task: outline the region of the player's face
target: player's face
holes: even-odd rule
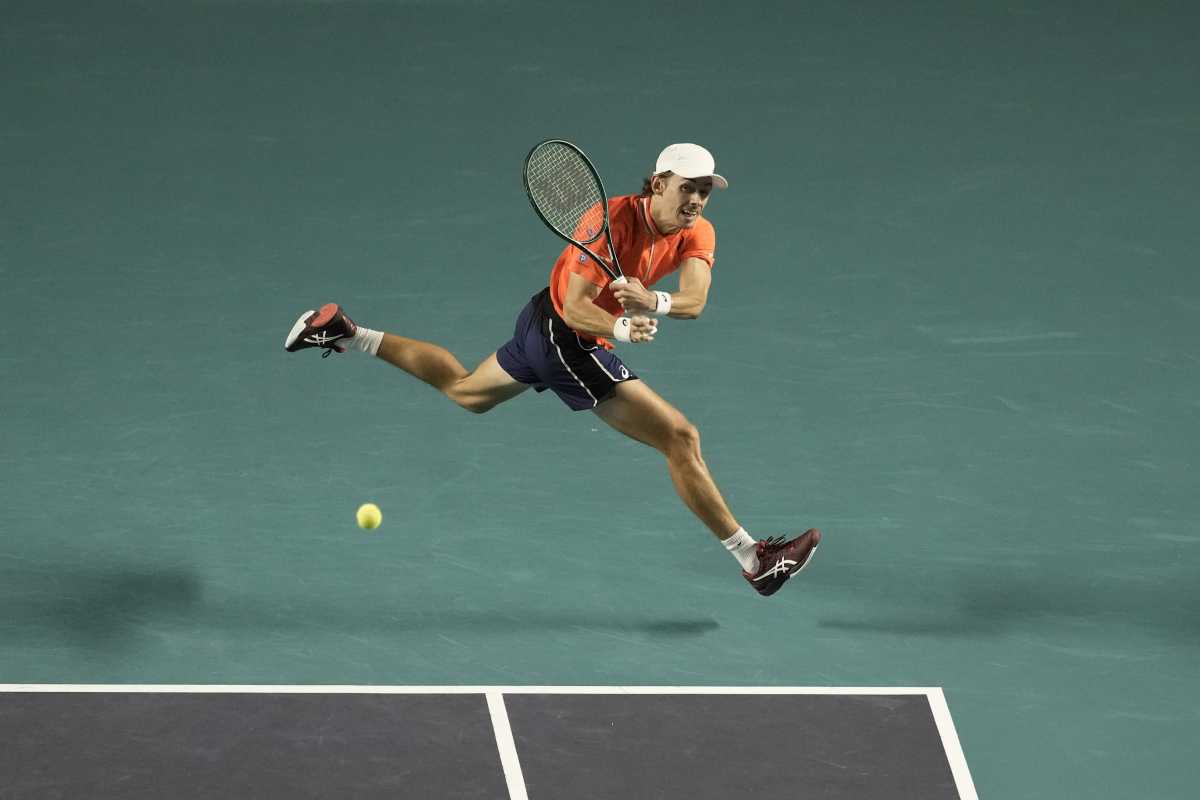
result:
[[[712,177],[690,179],[675,175],[655,179],[655,188],[653,216],[661,231],[665,233],[671,233],[681,229],[693,227],[700,218],[707,203],[713,187]]]

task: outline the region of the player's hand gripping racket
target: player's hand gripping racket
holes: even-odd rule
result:
[[[547,140],[536,145],[526,157],[523,175],[525,189],[535,212],[553,232],[588,255],[618,284],[626,282],[613,245],[609,227],[608,201],[601,179],[587,156],[575,144],[562,140]],[[606,241],[609,257],[608,262],[594,251],[601,237]]]

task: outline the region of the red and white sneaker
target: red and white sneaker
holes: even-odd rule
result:
[[[353,337],[357,331],[355,323],[347,316],[337,304],[329,303],[314,311],[310,310],[301,315],[285,339],[285,351],[292,352],[307,348],[321,348],[325,350],[322,357],[326,357],[332,352],[345,353],[345,348],[337,343],[341,340]]]
[[[758,570],[753,574],[743,571],[743,576],[761,595],[768,596],[773,594],[793,575],[802,570],[811,559],[822,537],[817,529],[810,529],[798,537],[786,542],[780,537],[773,537],[757,542],[756,553],[759,563]]]

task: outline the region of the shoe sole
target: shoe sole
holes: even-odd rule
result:
[[[325,326],[331,321],[337,313],[339,309],[338,305],[334,303],[328,303],[321,307],[318,311],[315,317],[308,321],[308,324],[313,327],[318,328]]]
[[[296,322],[285,339],[285,351],[293,352],[293,346],[307,325],[307,320],[315,313],[312,309],[303,313]]]
[[[294,325],[285,340],[285,351],[294,352],[293,347],[306,327],[320,327],[329,323],[337,313],[339,309],[338,304],[330,303],[323,306],[317,311],[310,310],[303,313]]]
[[[823,534],[814,529],[815,536],[814,537],[816,541],[805,559],[796,570],[789,574],[789,578],[802,570],[810,563],[818,548]]]
[[[794,571],[788,575],[789,578],[803,570],[811,561],[819,546],[819,541],[809,552],[803,563]]]

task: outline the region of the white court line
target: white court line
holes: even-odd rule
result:
[[[401,686],[379,685],[281,685],[251,684],[247,685],[189,684],[0,684],[0,693],[38,692],[83,693],[198,693],[333,694],[618,694],[645,695],[701,695],[710,694],[735,695],[928,695],[942,692],[938,687],[848,687],[740,686],[736,687],[706,686],[507,686],[485,685],[476,686],[434,685]]]
[[[940,687],[931,689],[928,695],[930,705],[956,785],[961,800],[978,800],[978,796],[942,689]]]
[[[486,696],[505,778],[509,793],[510,800],[528,800],[528,795],[502,693],[490,690]]]

